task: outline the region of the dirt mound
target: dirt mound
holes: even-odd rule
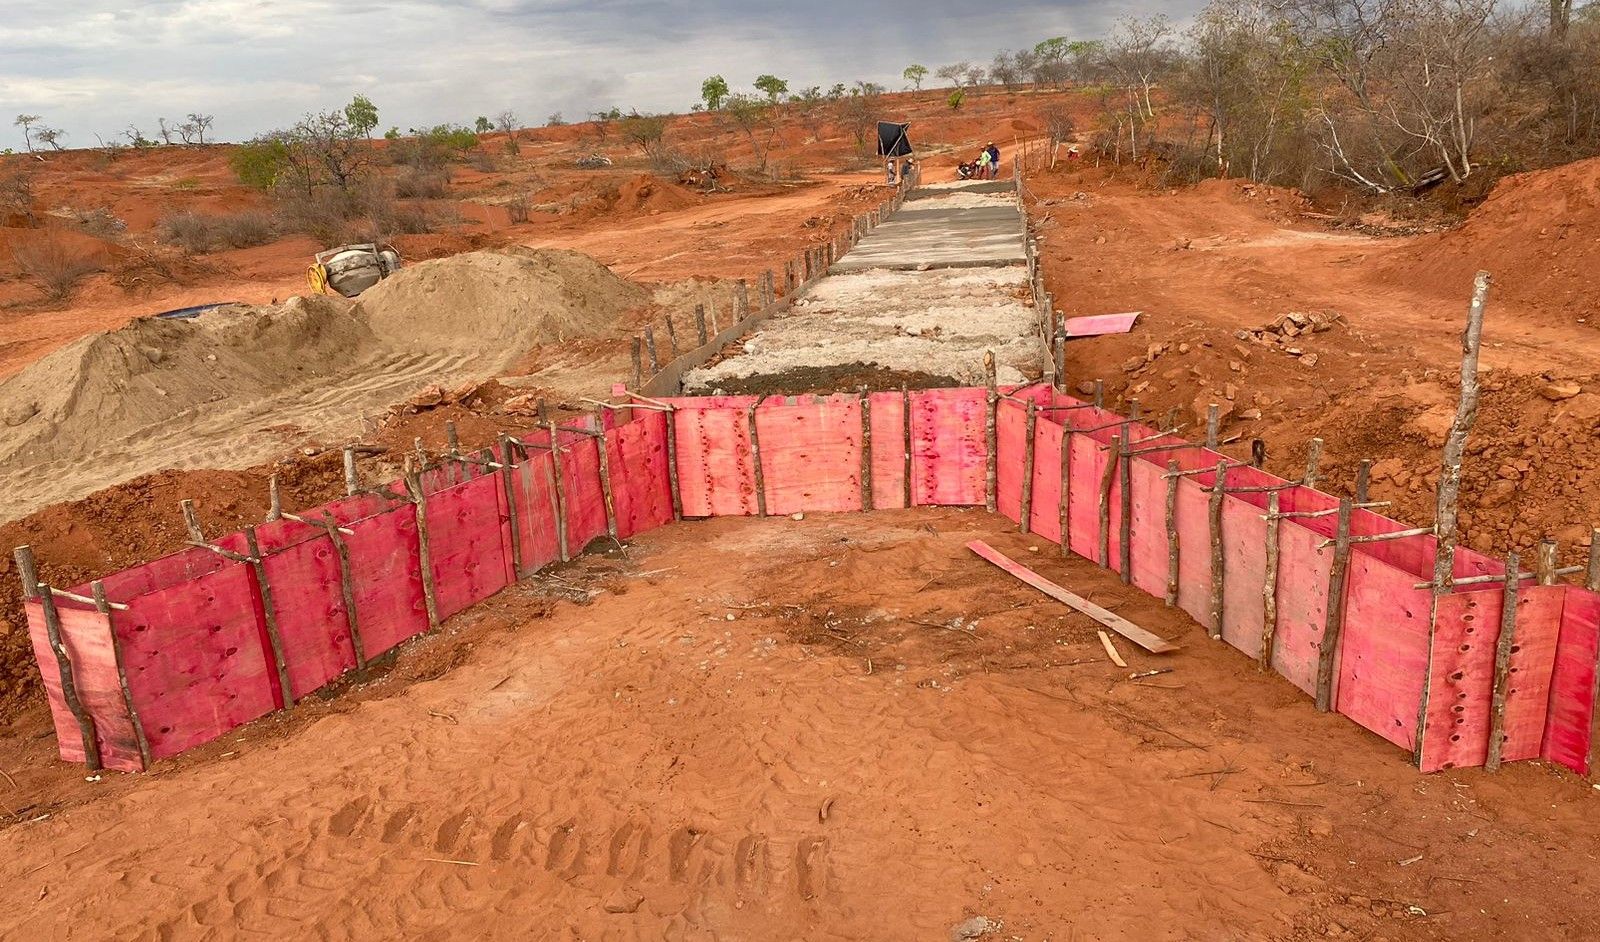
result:
[[[1495,298],[1526,304],[1567,306],[1574,317],[1586,317],[1595,293],[1593,274],[1600,266],[1600,241],[1594,234],[1600,230],[1600,158],[1593,158],[1552,169],[1513,175],[1498,182],[1485,202],[1457,229],[1417,238],[1411,251],[1398,254],[1383,267],[1381,277],[1461,292],[1467,289],[1476,270],[1487,269],[1495,275]]]
[[[687,208],[698,204],[701,200],[692,191],[675,183],[665,181],[644,173],[621,184],[618,190],[618,198],[615,208],[620,212],[641,214]]]
[[[508,248],[475,252],[426,262],[407,268],[363,293],[358,308],[375,334],[387,344],[421,351],[450,350],[483,354],[493,371],[535,345],[584,337],[607,336],[616,333],[620,314],[650,299],[644,289],[618,276],[587,255],[571,250]]]
[[[181,422],[201,410],[215,410],[226,404],[258,400],[292,383],[335,372],[375,345],[373,335],[342,300],[296,298],[273,308],[225,307],[191,320],[142,319],[115,331],[92,335],[53,352],[0,385],[0,461],[32,463],[79,456],[153,426]]]

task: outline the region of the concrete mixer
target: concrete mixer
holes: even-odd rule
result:
[[[368,288],[397,271],[401,265],[400,255],[392,246],[385,244],[367,243],[341,246],[318,253],[308,272],[308,281],[312,289],[320,293],[336,292],[345,297],[356,297]]]

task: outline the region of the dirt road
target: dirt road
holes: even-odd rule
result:
[[[594,557],[511,590],[406,651],[393,672],[285,720],[260,723],[142,777],[111,776],[97,785],[23,774],[7,800],[26,797],[54,813],[0,833],[0,934],[10,938],[538,938],[931,939],[982,916],[1006,939],[1584,938],[1600,930],[1600,909],[1582,893],[1595,845],[1594,793],[1535,766],[1419,778],[1398,751],[1336,716],[1318,715],[1297,692],[1205,638],[1195,625],[1083,563],[1050,557],[982,511],[932,510],[761,521],[726,519],[658,530],[619,558]],[[1108,663],[1088,622],[973,557],[963,543],[977,536],[1186,646],[1160,659],[1120,643],[1129,670]]]

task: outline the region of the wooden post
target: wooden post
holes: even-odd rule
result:
[[[352,496],[360,491],[360,483],[357,470],[355,448],[351,445],[347,445],[343,450],[343,469],[347,496]]]
[[[272,522],[282,518],[282,503],[278,475],[274,474],[269,477],[269,508],[266,518],[266,522]]]
[[[1592,528],[1588,554],[1588,559],[1585,577],[1585,588],[1592,592],[1600,592],[1600,528]]]
[[[61,623],[52,592],[47,589],[42,593],[35,560],[30,546],[25,545],[15,548],[14,556],[23,585],[24,600],[38,598],[41,603],[49,646],[54,654],[63,701],[78,725],[85,757],[85,765],[90,772],[99,771],[102,767],[97,733],[92,716],[88,713],[78,695],[69,655],[62,638]]]
[[[146,732],[134,702],[124,663],[120,640],[117,636],[113,612],[102,582],[97,580],[91,586],[96,609],[105,617],[113,660],[121,694],[130,725],[133,731],[141,762],[141,770],[148,769],[153,762]]]
[[[709,341],[706,318],[706,308],[704,304],[697,304],[695,308],[694,314],[698,345],[702,347],[706,345]]]
[[[1063,421],[1060,454],[1060,486],[1058,508],[1061,553],[1064,558],[1070,555],[1070,501],[1071,441],[1072,431],[1070,426]]]
[[[742,278],[737,280],[735,287],[736,311],[735,322],[742,320],[750,313],[749,294],[749,286],[746,280]]]
[[[1180,541],[1177,520],[1177,511],[1180,465],[1176,459],[1170,459],[1167,464],[1165,518],[1168,547],[1168,569],[1165,601],[1168,607],[1174,607],[1178,604],[1179,588]]]
[[[1107,451],[1107,462],[1104,468],[1101,479],[1098,505],[1098,562],[1103,567],[1109,568],[1110,512],[1110,495],[1119,460],[1122,440],[1119,435],[1113,435]]]
[[[1349,498],[1342,498],[1339,505],[1338,522],[1330,571],[1324,630],[1319,646],[1318,673],[1316,692],[1316,706],[1319,711],[1326,712],[1333,708],[1333,690],[1337,655],[1343,629],[1347,573],[1350,550],[1350,534],[1353,503]]]
[[[206,542],[197,514],[196,507],[193,500],[185,499],[180,502],[181,510],[185,521],[188,537],[191,542],[202,543]]]
[[[568,546],[568,527],[563,474],[557,424],[551,419],[546,421],[546,429],[550,439],[550,446],[552,477],[552,489],[555,506],[555,517],[558,545],[558,555],[562,562],[571,561]]]
[[[619,530],[610,470],[609,451],[604,428],[604,410],[598,410],[594,413],[593,420],[597,434],[594,439],[597,448],[598,468],[607,527],[607,533],[611,540],[620,545]]]
[[[984,369],[987,392],[986,425],[986,509],[993,514],[997,508],[997,411],[999,399],[996,376],[996,365],[994,353],[988,350],[984,358]]]
[[[524,576],[524,565],[522,555],[522,531],[518,506],[517,476],[520,472],[516,461],[517,455],[510,435],[502,434],[500,444],[502,484],[508,510],[508,522],[511,532],[511,543],[513,562],[513,570],[518,580]]]
[[[1251,440],[1251,457],[1249,462],[1252,467],[1259,469],[1264,467],[1267,451],[1266,442],[1262,439],[1256,438]]]
[[[1065,389],[1065,351],[1064,338],[1057,336],[1054,341],[1055,389],[1059,391]]]
[[[254,526],[246,526],[244,530],[249,559],[263,613],[263,620],[273,657],[282,696],[282,710],[293,706],[296,700],[288,671],[285,652],[278,624],[272,588],[265,571],[264,560]]]
[[[1308,453],[1306,469],[1301,483],[1308,488],[1315,488],[1319,480],[1320,463],[1324,443],[1322,438],[1311,438],[1308,444]]]
[[[1362,459],[1358,465],[1355,482],[1354,497],[1356,503],[1368,503],[1368,498],[1371,468],[1373,463],[1371,459]]]
[[[1490,725],[1484,769],[1491,772],[1497,771],[1501,763],[1504,740],[1504,716],[1510,681],[1510,661],[1515,643],[1516,615],[1518,604],[1520,562],[1517,553],[1511,552],[1507,557],[1499,636],[1497,643],[1492,686]]]
[[[632,387],[636,390],[642,387],[643,381],[642,354],[642,338],[636,335],[632,338],[631,351],[632,375],[633,379]]]
[[[720,333],[715,301],[711,299],[707,306],[708,317],[710,326],[709,333],[712,338]]]
[[[1125,426],[1127,434],[1123,441],[1118,459],[1119,473],[1119,562],[1121,582],[1125,585],[1131,584],[1131,564],[1132,484],[1131,478],[1132,460],[1129,446],[1132,441],[1132,429]]]
[[[909,509],[913,506],[913,490],[912,467],[913,445],[911,399],[909,393],[908,384],[903,383],[901,388],[904,443],[904,463],[903,468],[904,506]]]
[[[668,335],[670,356],[669,361],[674,360],[679,356],[679,350],[674,321],[670,313],[664,316]]]
[[[1218,444],[1220,425],[1220,408],[1217,403],[1208,404],[1205,435],[1205,447],[1214,450]]]
[[[678,472],[677,436],[676,431],[676,409],[670,409],[664,413],[666,429],[666,445],[670,494],[674,520],[682,520],[683,511]]]
[[[1209,502],[1209,513],[1211,556],[1210,574],[1211,588],[1210,602],[1211,638],[1219,640],[1223,638],[1225,571],[1222,523],[1228,464],[1224,460],[1217,465]]]
[[[760,402],[759,398],[747,408],[748,431],[750,443],[753,478],[758,515],[762,517],[767,516],[767,505],[764,482],[764,472],[760,452],[756,412]]]
[[[1463,354],[1460,375],[1459,403],[1442,452],[1442,467],[1436,491],[1435,531],[1437,538],[1428,626],[1428,656],[1424,677],[1431,676],[1433,649],[1437,625],[1438,600],[1450,592],[1453,576],[1455,551],[1458,534],[1458,503],[1466,441],[1477,415],[1479,391],[1478,364],[1485,308],[1490,280],[1489,272],[1479,271],[1474,280],[1474,289],[1462,342]],[[1413,755],[1420,765],[1422,743],[1425,738],[1429,689],[1424,683],[1418,709]]]
[[[1265,571],[1263,585],[1263,625],[1258,670],[1265,671],[1271,667],[1278,621],[1276,595],[1279,578],[1280,540],[1280,491],[1268,491],[1266,512]]]
[[[860,394],[861,432],[861,454],[860,487],[862,511],[871,511],[874,506],[872,473],[873,469],[872,451],[871,402],[869,393],[863,388]]]
[[[423,487],[420,472],[408,462],[403,475],[403,480],[414,508],[419,550],[419,570],[423,589],[425,609],[430,628],[437,628],[440,623],[433,576],[426,513],[427,498]]]
[[[1031,532],[1031,521],[1035,466],[1036,402],[1030,399],[1026,404],[1024,454],[1021,487],[1021,498],[1019,520],[1019,530],[1023,533]]]
[[[1096,409],[1103,409],[1104,405],[1104,381],[1098,379],[1094,381],[1092,403]]]
[[[332,514],[325,511],[321,523],[335,549],[340,569],[341,591],[357,669],[365,669],[367,662],[365,647],[361,634],[351,565],[348,547]]]
[[[644,331],[645,345],[652,377],[660,372],[660,362],[652,325],[646,325]]]

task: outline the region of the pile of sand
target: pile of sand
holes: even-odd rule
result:
[[[535,345],[578,338],[616,335],[622,313],[649,300],[646,290],[620,277],[590,257],[576,251],[513,247],[470,253],[429,261],[404,269],[362,294],[357,308],[376,335],[388,345],[420,351],[457,350],[481,354],[493,370],[511,362]]]

